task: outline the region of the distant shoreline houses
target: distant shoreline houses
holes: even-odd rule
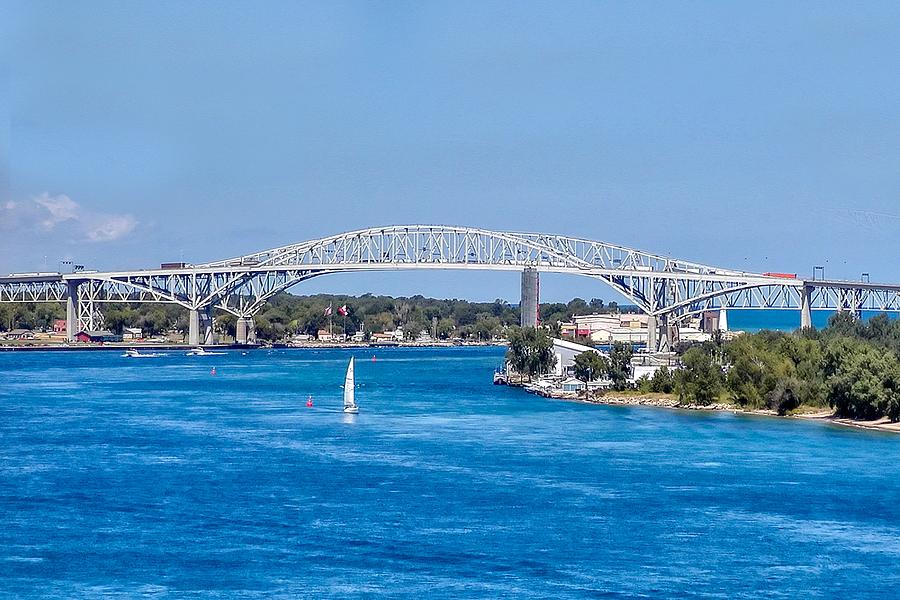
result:
[[[641,313],[599,313],[601,314],[574,315],[570,322],[560,323],[560,335],[576,339],[581,338],[597,344],[611,344],[617,342],[632,344],[647,344],[649,315]],[[727,331],[727,318],[724,311],[706,311],[679,327],[679,339],[683,341],[700,342],[708,341],[715,330]]]
[[[35,331],[24,328],[18,328],[4,332],[0,332],[0,340],[9,341],[61,340],[66,342],[67,336],[65,320],[58,320],[53,323],[52,327],[45,331]],[[143,330],[139,328],[124,328],[121,335],[108,330],[80,331],[74,337],[74,341],[81,343],[100,343],[144,340]]]

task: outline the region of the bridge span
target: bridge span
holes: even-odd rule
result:
[[[524,280],[535,281],[537,272],[574,274],[602,281],[649,314],[650,346],[664,351],[676,340],[678,322],[703,311],[726,308],[800,309],[802,327],[812,326],[811,311],[823,310],[900,312],[900,284],[794,278],[722,268],[664,256],[605,242],[551,234],[503,232],[474,228],[431,225],[371,227],[218,261],[176,268],[56,274],[23,274],[0,277],[0,302],[65,302],[70,340],[77,332],[102,328],[102,303],[151,302],[179,304],[189,310],[189,342],[193,345],[212,342],[212,311],[217,308],[237,316],[238,343],[252,341],[254,333],[253,317],[270,297],[302,281],[327,274],[366,271],[442,269],[522,271]]]

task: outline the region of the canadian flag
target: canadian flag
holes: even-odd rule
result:
[[[324,312],[324,316],[330,316],[332,313],[332,305],[330,304],[325,308]]]
[[[343,316],[347,316],[348,312],[348,310],[346,304],[338,308],[338,313]]]

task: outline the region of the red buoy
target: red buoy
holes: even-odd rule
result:
[[[373,353],[372,360],[371,358],[372,362],[376,362],[376,357]]]
[[[213,376],[217,375],[216,374],[216,369],[214,366],[211,370],[210,374]]]
[[[308,407],[313,407],[313,403],[312,396],[310,395],[307,400],[306,405]]]

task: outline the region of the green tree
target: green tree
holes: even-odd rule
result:
[[[721,367],[715,363],[711,355],[702,348],[696,346],[689,349],[682,358],[683,367],[676,373],[676,389],[679,396],[679,401],[686,404],[708,405],[714,402],[719,396],[722,390],[723,378]]]
[[[607,373],[608,378],[613,382],[613,388],[620,391],[626,389],[631,375],[631,360],[633,355],[633,351],[630,345],[620,342],[615,342],[612,347],[609,354],[609,367]]]
[[[829,343],[825,350],[826,393],[829,404],[834,408],[837,415],[850,418],[871,420],[886,416],[895,421],[900,415],[900,370],[896,356],[873,346],[850,338],[837,338]]]
[[[574,367],[575,377],[583,381],[594,381],[606,375],[609,370],[609,362],[606,357],[593,350],[585,351],[575,356],[574,361]]]
[[[222,311],[215,316],[215,322],[218,329],[223,333],[233,339],[236,337],[236,333],[237,317],[230,313]]]
[[[449,318],[443,318],[439,320],[437,326],[437,334],[439,339],[447,339],[453,336],[455,325],[454,321]]]
[[[604,301],[599,298],[592,298],[589,303],[591,310],[599,313],[604,310]]]
[[[549,372],[555,366],[556,358],[552,351],[553,347],[552,341],[544,330],[531,327],[511,330],[509,337],[509,348],[507,352],[507,361],[515,371],[531,378],[535,376]]]
[[[487,341],[491,340],[500,328],[500,321],[497,317],[481,314],[478,318],[474,325],[473,332],[475,336],[478,340]]]
[[[657,393],[663,393],[667,394],[672,393],[675,388],[675,374],[665,366],[662,366],[654,372],[653,376],[649,378],[649,391]]]
[[[745,335],[738,338],[728,345],[726,352],[731,364],[727,377],[727,387],[733,400],[740,405],[755,408],[768,406],[779,380],[793,376],[793,364],[787,358],[777,351],[781,334],[765,333],[766,334]]]

